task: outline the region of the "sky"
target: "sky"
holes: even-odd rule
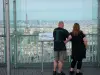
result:
[[[27,15],[27,19],[30,20],[91,20],[97,17],[97,11],[96,0],[16,0],[17,2],[17,20],[25,20],[26,18],[26,13]],[[13,3],[12,5],[13,1],[12,3],[13,0],[10,0],[10,19],[13,20]],[[2,4],[0,4],[0,20],[2,20],[3,16],[1,15],[3,15],[3,11],[1,9],[3,9]],[[0,3],[2,3],[2,0],[0,0]]]

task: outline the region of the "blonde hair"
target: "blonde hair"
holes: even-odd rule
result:
[[[73,27],[73,31],[72,32],[74,35],[78,35],[80,32],[80,25],[77,23],[75,23]]]

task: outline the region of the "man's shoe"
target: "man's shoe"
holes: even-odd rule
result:
[[[57,75],[62,75],[62,73],[57,73]]]
[[[76,73],[76,75],[83,75],[83,73],[79,72],[80,73]]]
[[[55,71],[53,71],[53,75],[57,75],[57,72]]]
[[[75,72],[74,71],[70,71],[69,73],[70,75],[74,75]]]
[[[61,72],[61,75],[65,75],[65,73],[63,72]]]

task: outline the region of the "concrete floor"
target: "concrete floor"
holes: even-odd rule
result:
[[[42,74],[41,69],[27,68],[20,68],[18,69],[11,69],[11,75],[52,75],[52,69],[48,68],[50,69],[44,69],[44,72]],[[83,75],[100,75],[100,68],[97,68],[93,67],[95,68],[91,67],[85,67],[82,69]],[[6,72],[6,68],[2,67],[0,69],[0,75],[7,75]],[[69,69],[64,69],[64,72],[67,74],[65,75],[69,75],[68,70]]]

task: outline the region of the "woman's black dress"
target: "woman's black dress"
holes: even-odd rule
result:
[[[86,50],[83,39],[85,36],[86,35],[82,33],[84,32],[80,31],[80,33],[76,36],[75,37],[71,31],[70,35],[72,36],[71,43],[72,41],[72,54],[71,55],[72,59],[80,60],[84,58],[86,58]]]

